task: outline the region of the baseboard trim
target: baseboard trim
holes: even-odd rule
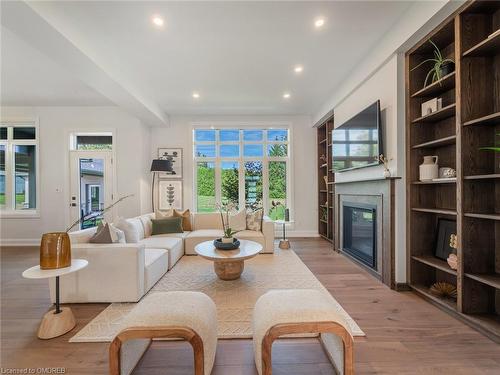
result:
[[[304,231],[296,230],[298,231],[292,230],[288,231],[287,229],[286,234],[286,236],[291,238],[298,237],[319,237],[319,234],[315,231]],[[282,231],[276,231],[275,234],[276,239],[280,239],[282,236]]]
[[[39,238],[37,239],[1,239],[0,242],[0,247],[12,246],[13,247],[20,246],[18,247],[35,246],[39,246],[40,244],[40,240]]]

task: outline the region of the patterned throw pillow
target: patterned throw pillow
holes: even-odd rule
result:
[[[246,216],[246,229],[248,230],[257,231],[261,231],[262,229],[263,209],[258,209],[254,211],[247,211]]]

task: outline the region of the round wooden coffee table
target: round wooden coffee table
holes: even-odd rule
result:
[[[219,250],[215,248],[212,241],[205,241],[195,246],[195,252],[202,257],[206,259],[214,262],[214,271],[221,280],[234,280],[240,277],[244,269],[244,261],[254,257],[263,249],[261,244],[253,241],[245,240],[240,240],[240,248],[233,250]]]

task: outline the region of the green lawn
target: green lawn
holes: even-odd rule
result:
[[[16,197],[16,203],[19,204],[24,203],[25,199],[25,195],[23,194],[17,194]],[[5,193],[0,193],[0,205],[4,205],[6,200]]]
[[[198,196],[198,198],[197,202],[198,202],[197,212],[213,212],[216,210],[215,207],[215,197],[211,196]]]

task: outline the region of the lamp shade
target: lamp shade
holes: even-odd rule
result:
[[[153,159],[152,162],[150,170],[152,172],[171,172],[173,166],[171,161],[170,160],[160,159]]]

